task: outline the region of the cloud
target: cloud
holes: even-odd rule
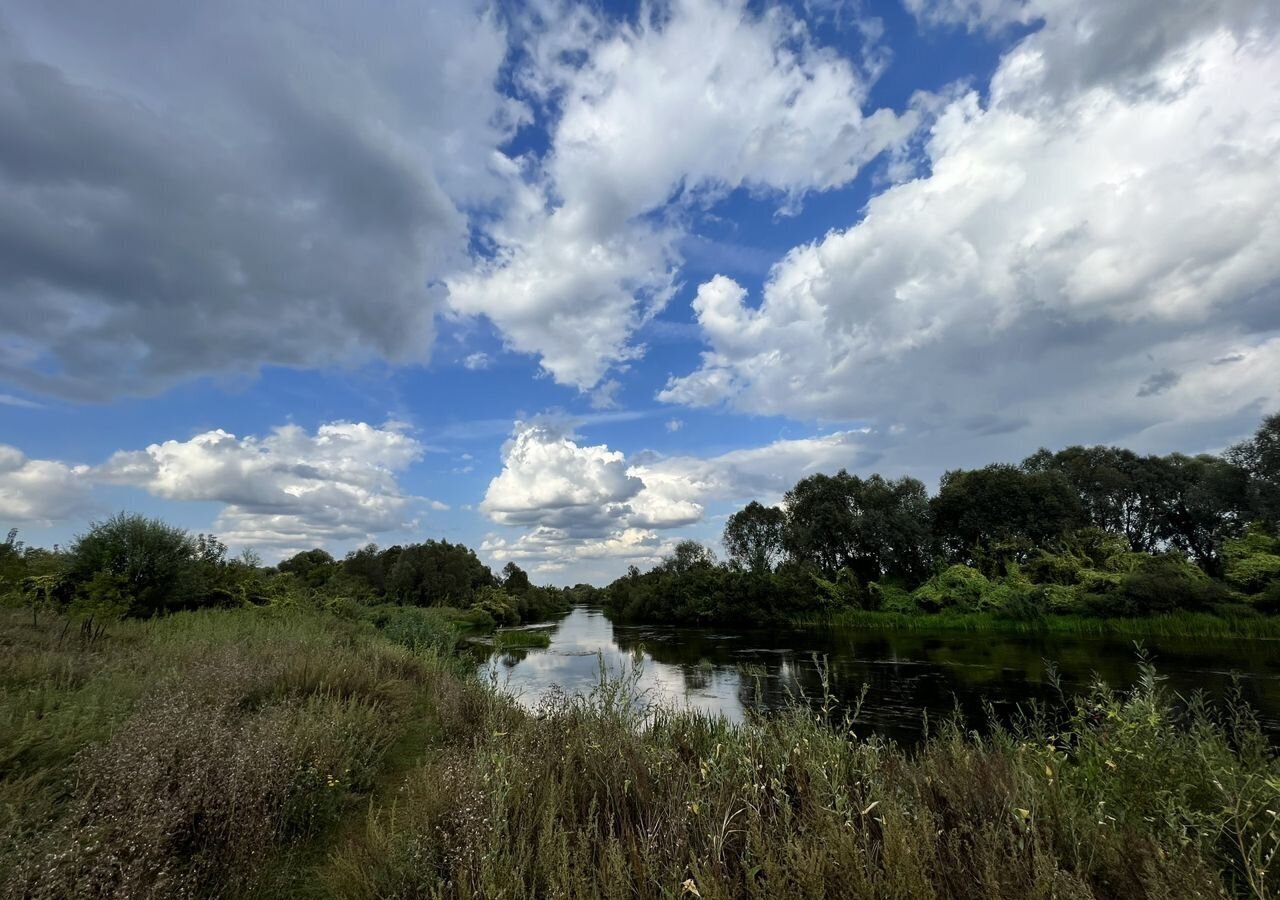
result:
[[[780,6],[758,15],[738,0],[678,0],[669,6],[645,6],[637,23],[607,23],[579,7],[546,5],[525,24],[527,60],[517,80],[557,118],[550,130],[550,150],[542,157],[493,157],[494,170],[509,181],[510,199],[500,220],[488,229],[493,245],[474,270],[448,279],[451,306],[464,313],[489,317],[513,350],[537,355],[541,365],[557,382],[587,390],[643,352],[630,337],[667,303],[676,285],[675,273],[689,216],[737,187],[777,199],[782,211],[794,211],[807,193],[847,185],[867,161],[911,132],[914,113],[901,118],[886,109],[863,116],[867,79],[846,58],[816,43],[801,22]]]
[[[1056,97],[1102,85],[1130,95],[1162,91],[1160,67],[1188,46],[1224,28],[1238,34],[1272,29],[1280,18],[1280,9],[1265,0],[1010,0],[905,0],[905,5],[923,23],[997,32],[1013,26],[1038,28],[1003,61],[1003,69],[1019,80],[1030,69],[1039,78],[1031,90]]]
[[[1137,391],[1137,397],[1150,397],[1166,392],[1180,381],[1180,374],[1170,369],[1164,369],[1146,379]],[[1211,366],[1217,361],[1210,361]]]
[[[667,431],[672,433],[680,431],[684,425],[683,419],[673,418],[666,421],[664,426]]]
[[[361,423],[335,422],[319,426],[313,434],[295,425],[280,426],[264,437],[239,437],[222,430],[208,431],[185,441],[171,440],[136,451],[120,451],[92,472],[97,481],[134,486],[167,500],[208,501],[224,504],[214,526],[220,537],[233,544],[270,545],[292,549],[370,540],[380,533],[409,529],[418,499],[402,492],[396,476],[422,457],[425,448],[401,423],[391,422],[379,427]],[[448,509],[441,503],[423,500],[433,509]]]
[[[631,459],[605,445],[582,445],[570,432],[547,422],[517,423],[512,437],[503,448],[503,470],[491,481],[480,508],[496,524],[526,529],[516,536],[489,535],[483,548],[497,559],[518,559],[532,563],[538,571],[558,571],[576,562],[622,561],[649,564],[668,550],[673,538],[663,538],[661,533],[704,522],[707,504],[757,499],[775,503],[794,482],[808,473],[863,465],[872,459],[863,448],[864,432],[844,431],[812,438],[781,440],[765,446],[734,451],[710,457],[639,455]],[[617,565],[605,569],[616,574]]]
[[[88,466],[70,465],[58,461],[29,459],[15,447],[0,444],[0,520],[7,523],[48,525],[81,513],[87,508],[89,499]]]
[[[267,6],[235,0],[212,9],[147,0],[121,8],[80,0],[58,6],[20,0],[6,5],[0,33],[0,377],[31,391],[94,399],[150,393],[196,375],[253,373],[262,365],[315,366],[383,358],[401,362],[427,359],[446,272],[466,262],[467,206],[493,202],[503,185],[482,163],[525,113],[494,89],[507,41],[493,19],[468,0],[350,11],[287,0]]]
[[[628,504],[643,487],[643,482],[627,474],[624,456],[603,446],[580,446],[567,434],[551,425],[538,423],[517,423],[512,437],[502,449],[504,468],[489,484],[480,509],[494,521],[506,525],[540,525],[561,529],[570,534],[594,532],[605,528],[629,512]]]
[[[903,459],[919,465],[940,440],[958,457],[1021,452],[1029,441],[1151,439],[1151,429],[1199,423],[1199,443],[1231,431],[1259,405],[1280,402],[1280,384],[1260,366],[1237,362],[1226,379],[1212,377],[1210,361],[1238,352],[1255,361],[1274,359],[1280,320],[1280,146],[1280,64],[1274,20],[1259,3],[1026,4],[1046,24],[1004,54],[986,100],[973,91],[943,103],[928,132],[919,174],[870,199],[860,222],[788,253],[772,270],[757,306],[733,280],[719,276],[700,285],[692,305],[709,348],[696,372],[671,379],[659,398],[695,407],[723,403],[744,411],[832,420],[866,420],[900,435]],[[1153,53],[1128,53],[1111,67],[1090,63],[1101,45],[1139,39]],[[1137,399],[1151,373],[1151,361],[1182,379]],[[1129,29],[1122,35],[1098,33],[1104,23]],[[998,408],[1000,422],[981,418]]]
[[[473,371],[488,369],[492,363],[491,358],[485,353],[481,352],[477,352],[466,356],[463,362],[464,367]]]
[[[29,409],[42,408],[42,404],[38,403],[34,401],[9,394],[0,393],[0,405]]]
[[[615,563],[610,568],[617,569],[620,564],[654,565],[671,550],[674,540],[661,538],[653,529],[624,528],[599,538],[571,539],[560,529],[539,527],[512,540],[498,535],[489,535],[482,544],[481,551],[492,558],[525,563],[538,573],[552,573],[570,570],[578,573],[595,562]]]

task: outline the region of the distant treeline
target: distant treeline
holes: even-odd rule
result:
[[[688,540],[651,572],[632,570],[606,588],[605,607],[616,619],[693,622],[760,622],[853,609],[925,614],[944,610],[982,612],[1022,619],[1054,615],[1123,617],[1189,610],[1249,616],[1280,611],[1280,413],[1265,418],[1255,435],[1221,455],[1142,455],[1116,447],[1072,447],[1056,452],[1043,449],[1020,463],[946,472],[935,497],[915,478],[858,477],[845,472],[807,476],[787,492],[781,508],[753,502],[729,518],[722,539],[729,560],[718,564],[710,549]]]
[[[103,617],[149,617],[177,610],[245,605],[316,605],[334,608],[387,604],[460,608],[473,611],[476,625],[511,624],[540,620],[567,609],[575,602],[589,599],[596,589],[540,587],[531,583],[527,574],[512,561],[497,576],[465,545],[435,540],[380,549],[372,543],[338,560],[322,549],[303,551],[273,566],[263,566],[252,551],[228,558],[226,546],[213,535],[192,534],[161,521],[136,514],[121,513],[101,522],[94,522],[65,549],[24,547],[15,528],[0,546],[0,599],[31,605],[35,616],[43,609]]]

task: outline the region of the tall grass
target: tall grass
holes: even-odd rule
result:
[[[333,827],[369,792],[390,748],[424,692],[456,682],[456,664],[446,658],[405,648],[382,637],[370,626],[320,614],[253,609],[179,614],[150,622],[119,622],[89,644],[54,622],[34,628],[25,614],[7,613],[0,628],[0,895],[14,897],[198,897],[262,893],[286,876],[294,854]]]
[[[1048,616],[1030,619],[1012,619],[988,613],[943,612],[934,614],[889,612],[848,609],[829,615],[796,617],[793,624],[810,627],[835,627],[874,630],[893,630],[1037,634],[1050,633],[1087,636],[1268,638],[1280,638],[1280,617],[1252,616],[1227,617],[1207,613],[1181,612],[1137,618],[1093,618],[1081,616]]]
[[[947,721],[911,750],[877,738],[863,740],[827,704],[734,724],[701,714],[650,706],[629,682],[605,679],[589,697],[552,694],[531,714],[484,684],[441,648],[452,645],[411,613],[374,624],[330,615],[240,610],[183,614],[150,623],[121,624],[92,642],[14,616],[0,623],[0,895],[8,897],[675,898],[1270,898],[1280,892],[1280,765],[1246,707],[1235,702],[1212,709],[1196,697],[1176,703],[1147,664],[1134,688],[1119,693],[1104,687],[978,734]]]
[[[699,713],[635,708],[629,691],[607,684],[589,698],[553,696],[536,715],[524,715],[494,697],[475,736],[415,771],[394,805],[372,810],[363,836],[334,852],[322,877],[331,895],[344,897],[789,898],[810,897],[1087,898],[1273,896],[1280,885],[1271,865],[1280,842],[1280,767],[1245,709],[1210,710],[1197,701],[1180,713],[1146,666],[1142,682],[1126,694],[1098,686],[1088,696],[980,737],[948,722],[915,751],[854,737],[848,723],[801,711],[735,726]]]

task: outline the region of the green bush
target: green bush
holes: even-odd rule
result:
[[[77,589],[91,590],[102,596],[109,590],[124,597],[129,615],[147,617],[191,605],[189,598],[183,596],[183,580],[191,574],[196,562],[197,544],[185,530],[141,515],[120,513],[102,522],[92,523],[88,532],[77,537],[70,550],[67,566],[68,578]]]
[[[1145,558],[1134,570],[1123,577],[1116,590],[1108,593],[1086,593],[1084,605],[1091,614],[1108,617],[1143,616],[1185,610],[1205,610],[1226,599],[1226,591],[1197,567],[1176,553]]]
[[[1230,584],[1246,594],[1257,594],[1266,591],[1270,585],[1280,582],[1280,539],[1269,533],[1259,523],[1253,523],[1241,537],[1224,542],[1223,551],[1226,579]]]
[[[929,612],[935,612],[947,609],[970,611],[978,609],[983,595],[990,590],[991,583],[981,572],[964,565],[953,565],[932,578],[914,591],[913,596],[919,608]]]
[[[910,591],[897,582],[886,580],[869,584],[867,589],[868,605],[871,609],[894,613],[913,613],[918,611],[917,605]]]
[[[500,588],[491,586],[486,586],[476,590],[471,604],[471,608],[485,613],[500,625],[515,625],[520,623],[520,617],[516,600]]]
[[[1249,599],[1253,607],[1259,612],[1270,614],[1280,613],[1280,581],[1274,581],[1263,591]]]
[[[1032,617],[1033,610],[1038,616],[1038,609],[1032,596],[1035,587],[1019,573],[1015,567],[1013,574],[990,582],[979,601],[979,608],[983,611],[990,611],[1009,617],[1021,619]]]
[[[1068,615],[1081,613],[1084,607],[1083,594],[1079,587],[1055,584],[1035,585],[1031,592],[1031,598],[1036,605],[1048,615]]]

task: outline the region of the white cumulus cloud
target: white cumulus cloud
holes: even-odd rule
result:
[[[335,422],[319,426],[312,434],[296,425],[280,426],[264,437],[240,437],[219,429],[182,441],[172,440],[152,445],[143,450],[118,452],[93,472],[96,480],[134,486],[164,499],[211,501],[224,504],[214,526],[220,537],[234,544],[273,545],[294,549],[371,539],[378,534],[412,527],[416,498],[401,491],[396,476],[423,456],[424,447],[401,423],[391,422],[380,427],[362,423]],[[444,505],[427,501],[436,510]]]
[[[891,187],[869,201],[860,222],[793,250],[772,269],[757,307],[740,284],[720,276],[700,285],[692,306],[709,347],[698,370],[670,381],[660,398],[688,405],[727,404],[753,412],[832,419],[865,419],[905,435],[907,454],[922,455],[921,437],[990,439],[1032,426],[1039,442],[1130,439],[1161,423],[1222,420],[1218,434],[1238,432],[1240,422],[1280,399],[1280,382],[1250,362],[1227,375],[1210,361],[1239,352],[1251,360],[1273,359],[1280,309],[1280,58],[1273,18],[1260,3],[1043,3],[1025,4],[1045,25],[1005,53],[985,100],[973,90],[944,103],[928,131],[921,175]],[[1080,69],[1115,37],[1102,27],[1122,28],[1152,51]],[[983,14],[1008,4],[951,4]]]
[[[15,447],[0,444],[0,523],[48,525],[81,513],[88,507],[90,485],[87,466],[69,464],[52,460],[29,459]]]
[[[672,294],[687,213],[738,187],[776,197],[783,208],[795,208],[806,193],[846,185],[869,159],[909,134],[914,119],[884,110],[863,116],[868,80],[844,57],[815,43],[801,22],[780,6],[757,15],[740,0],[677,0],[668,6],[645,6],[637,23],[607,23],[576,7],[562,7],[529,33],[531,63],[522,79],[558,112],[545,158],[494,156],[493,169],[509,180],[511,196],[503,219],[490,229],[495,251],[470,272],[448,279],[451,305],[462,313],[487,315],[512,349],[538,355],[542,368],[560,382],[586,391],[643,351],[629,340],[636,329],[666,304]]]

